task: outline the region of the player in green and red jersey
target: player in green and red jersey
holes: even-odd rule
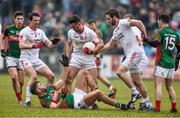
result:
[[[177,55],[179,54],[180,50],[180,40],[179,36],[169,25],[169,16],[165,15],[160,15],[158,19],[159,30],[155,35],[155,40],[149,39],[151,38],[145,37],[143,35],[143,39],[152,46],[157,48],[156,61],[156,67],[154,71],[155,81],[156,96],[155,109],[156,112],[160,112],[160,108],[162,93],[162,86],[165,79],[165,83],[172,105],[171,112],[177,112],[176,105],[176,93],[173,87],[172,83],[173,77],[174,79],[175,60],[175,51],[177,47]]]
[[[0,38],[1,50],[1,56],[4,57],[5,57],[6,63],[8,70],[10,77],[11,75],[12,81],[13,88],[17,97],[18,101],[18,103],[22,103],[22,87],[24,83],[24,76],[22,70],[19,65],[20,50],[19,45],[19,33],[24,27],[23,23],[24,21],[24,13],[22,11],[18,11],[14,13],[14,24],[6,27],[3,31],[3,32]],[[7,46],[5,45],[8,44]]]
[[[59,88],[60,89],[64,82],[62,79],[58,81],[53,85],[48,85],[42,84],[39,82],[38,81],[34,82],[33,83],[30,88],[32,94],[34,94],[38,96],[41,104],[43,107],[52,108],[66,108],[85,109],[92,109],[92,107],[98,99],[98,101],[100,101],[104,102],[104,103],[115,107],[123,110],[127,110],[127,105],[116,101],[106,95],[101,91],[98,89],[94,90],[90,92],[89,91],[88,87],[90,87],[90,88],[94,85],[92,82],[93,77],[89,78],[77,78],[77,79],[74,92],[71,94],[66,95],[68,92],[66,88],[61,89],[61,93],[58,92]]]

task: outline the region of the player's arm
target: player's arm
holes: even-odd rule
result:
[[[33,45],[32,43],[25,43],[25,42],[20,35],[19,44],[19,48],[22,49],[30,49],[34,46]]]
[[[100,49],[98,53],[99,53],[103,51],[109,50],[109,49],[113,48],[117,41],[113,39],[111,39],[108,43],[107,42],[101,50]]]
[[[65,48],[64,52],[65,50],[65,55],[70,59],[73,47],[72,43],[73,45],[72,39],[71,41],[68,37],[68,39],[65,43]]]
[[[129,19],[128,21],[131,27],[132,26],[136,26],[139,30],[145,34],[146,37],[147,35],[146,30],[144,25],[142,21],[133,19]]]
[[[64,100],[65,99],[61,99],[57,104],[53,102],[51,102],[49,108],[54,108],[52,109],[59,108],[63,108]]]
[[[160,41],[158,40],[153,39],[148,37],[143,34],[141,35],[143,36],[141,36],[144,42],[145,42],[151,46],[154,47],[156,47],[160,45]],[[159,39],[159,33],[158,31],[155,35],[155,38],[158,39]]]
[[[4,57],[6,56],[5,47],[4,40],[8,35],[8,29],[6,27],[3,32],[0,36],[0,42],[1,52],[1,56]]]
[[[93,53],[96,54],[100,53],[99,52],[104,46],[103,40],[99,37],[95,40],[98,40],[98,42],[97,44],[94,40],[93,42],[96,46],[96,47]]]

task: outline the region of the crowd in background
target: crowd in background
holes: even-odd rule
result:
[[[119,10],[121,17],[126,13],[130,13],[134,15],[136,19],[142,20],[148,32],[148,36],[152,37],[154,32],[158,29],[157,22],[156,20],[159,14],[164,13],[171,15],[171,26],[180,34],[180,0],[0,0],[0,22],[3,27],[12,23],[12,16],[14,11],[19,10],[24,10],[26,17],[31,11],[35,11],[40,13],[42,17],[41,23],[41,27],[45,32],[48,37],[61,37],[62,41],[66,39],[67,32],[69,28],[67,22],[67,17],[77,13],[82,18],[85,23],[91,19],[96,19],[98,26],[100,30],[103,34],[103,38],[104,42],[108,41],[112,34],[112,28],[106,24],[104,15],[106,11],[110,8],[116,8]],[[56,48],[51,50],[42,49],[47,52],[48,51],[52,51],[56,50],[61,54],[63,50],[63,43],[59,43],[59,44]],[[116,54],[123,53],[118,43],[116,47],[117,50],[112,50],[106,53]],[[154,55],[152,48],[145,44],[145,50],[147,55],[150,56]],[[27,19],[25,20],[26,24],[27,24]]]

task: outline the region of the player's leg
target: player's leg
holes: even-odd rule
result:
[[[100,70],[98,67],[97,72],[97,78],[103,82],[109,89],[108,96],[114,98],[115,98],[116,90],[116,89],[110,82],[106,76],[104,76],[101,72],[100,74]]]
[[[97,85],[97,80],[96,81],[97,77],[97,68],[90,68],[92,69],[88,69],[88,70],[90,74],[89,76],[91,77],[92,76],[94,80],[94,81],[96,84]],[[98,85],[96,89],[95,87],[96,90],[98,87]]]
[[[35,70],[32,66],[29,66],[24,68],[25,71],[28,75],[30,79],[28,82],[26,89],[26,99],[25,106],[31,106],[31,101],[30,103],[31,99],[31,95],[30,88],[31,84],[37,80],[37,74]]]
[[[86,88],[88,85],[91,90],[92,91],[97,89],[97,85],[95,80],[94,82],[94,79],[88,70],[84,69],[81,69],[78,74],[77,78],[76,85],[82,87],[79,89],[83,90],[82,89],[84,90],[85,88],[85,92],[87,93],[90,91],[86,89]]]
[[[86,105],[91,106],[95,104],[96,100],[101,101],[106,104],[113,106],[117,108],[119,108],[123,110],[127,110],[127,106],[124,104],[117,102],[103,93],[103,92],[98,89],[97,89],[93,91],[84,96],[83,99]]]
[[[155,110],[156,112],[160,112],[161,101],[162,93],[162,87],[164,82],[164,78],[159,76],[155,76],[154,81],[155,79],[155,93],[156,97],[155,106]]]
[[[77,75],[80,69],[76,67],[70,65],[68,68],[68,74],[65,84],[65,88],[66,86],[70,93],[71,89],[72,83],[74,79]]]
[[[170,100],[171,100],[171,112],[177,112],[176,105],[176,93],[173,87],[172,83],[172,79],[166,79],[165,82],[166,88],[168,92]]]
[[[53,84],[54,80],[54,74],[46,64],[43,65],[45,66],[43,66],[37,70],[38,73],[47,78],[47,83]]]
[[[123,65],[125,64],[120,64],[120,66],[118,68],[117,74],[120,79],[131,89],[131,102],[134,102],[139,98],[140,94],[137,90],[135,86],[134,86],[130,77],[126,72],[127,72],[127,67]]]
[[[24,74],[23,70],[18,69],[18,78],[20,86],[21,92],[22,94],[22,88],[24,84]]]
[[[13,88],[15,92],[16,96],[18,100],[18,103],[22,103],[22,98],[21,89],[18,79],[18,75],[17,68],[15,67],[9,67],[8,70],[9,75],[11,76]]]

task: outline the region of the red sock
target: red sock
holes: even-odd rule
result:
[[[172,109],[176,109],[176,102],[172,102],[171,105],[172,105]]]
[[[156,100],[155,106],[156,104],[155,108],[156,110],[160,110],[161,101],[160,100]]]
[[[16,92],[16,96],[20,102],[21,100],[22,102],[22,96],[21,92],[17,93]]]

